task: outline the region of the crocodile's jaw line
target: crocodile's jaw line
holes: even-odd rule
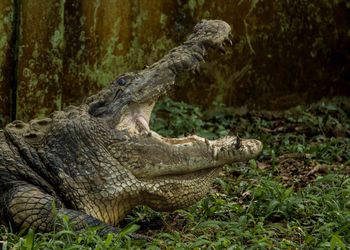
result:
[[[158,98],[166,93],[175,83],[176,76],[183,72],[197,70],[209,47],[222,50],[224,42],[229,40],[230,27],[225,23],[213,21],[205,22],[197,26],[197,31],[182,45],[172,50],[164,58],[150,66],[134,74],[128,73],[118,77],[115,83],[122,81],[131,83],[125,87],[123,98],[129,101],[127,105],[119,111],[115,112],[113,118],[115,122],[114,126],[116,133],[123,133],[128,137],[129,144],[132,145],[129,162],[135,162],[124,166],[144,185],[144,203],[148,204],[158,210],[171,210],[189,205],[202,197],[209,189],[212,182],[223,165],[253,158],[261,151],[262,144],[255,140],[243,140],[231,136],[216,140],[210,140],[194,135],[181,138],[166,138],[151,130],[149,123],[153,108]],[[201,30],[207,23],[210,28],[202,34]],[[212,40],[205,37],[212,34]]]

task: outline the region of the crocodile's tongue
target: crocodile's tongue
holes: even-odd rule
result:
[[[151,102],[152,103],[133,104],[131,105],[126,109],[119,122],[116,126],[116,130],[119,131],[125,130],[126,131],[130,134],[142,134],[146,133],[147,134],[151,131],[149,126],[149,122],[151,114],[152,111],[155,103]]]

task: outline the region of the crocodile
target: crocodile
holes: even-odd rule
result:
[[[218,175],[224,165],[247,160],[256,157],[262,149],[262,142],[254,139],[241,139],[237,136],[227,136],[213,141],[194,135],[172,138],[163,137],[150,129],[149,123],[152,110],[157,100],[168,92],[175,83],[176,76],[187,71],[197,71],[210,49],[225,52],[225,45],[231,44],[231,28],[226,22],[219,20],[203,20],[194,26],[193,32],[182,45],[174,48],[160,60],[141,70],[122,74],[96,94],[88,98],[80,106],[72,106],[62,111],[55,111],[46,118],[33,120],[26,122],[16,120],[6,126],[0,133],[0,221],[15,230],[24,230],[30,228],[45,232],[61,229],[57,214],[67,217],[75,230],[82,230],[93,226],[97,226],[99,234],[118,233],[118,224],[134,208],[139,205],[145,205],[157,211],[171,211],[190,206],[206,195],[210,189],[211,183]]]

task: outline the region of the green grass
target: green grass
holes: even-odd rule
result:
[[[215,110],[210,112],[182,103],[175,102],[167,99],[157,105],[152,120],[152,127],[165,136],[177,136],[195,133],[208,138],[215,138],[229,134],[239,134],[242,138],[256,138],[263,141],[264,147],[262,154],[256,159],[248,162],[226,166],[222,174],[214,181],[212,192],[198,203],[184,210],[179,210],[172,213],[158,213],[146,207],[138,207],[123,221],[124,229],[120,235],[109,235],[104,238],[97,236],[93,228],[80,233],[72,232],[68,222],[64,220],[65,229],[61,232],[41,234],[31,231],[20,234],[13,234],[4,228],[0,229],[0,239],[3,249],[128,249],[146,248],[151,249],[350,249],[350,99],[335,99],[305,107],[298,107],[285,112],[254,112],[229,110],[221,105],[215,105]],[[134,231],[152,237],[154,241],[148,242],[131,240],[126,234]]]

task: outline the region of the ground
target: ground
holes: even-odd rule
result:
[[[152,118],[152,127],[160,133],[169,136],[182,135],[195,132],[208,138],[216,138],[231,133],[236,134],[243,138],[259,138],[264,144],[263,152],[257,159],[244,163],[226,166],[213,185],[212,191],[208,196],[192,207],[171,213],[157,213],[146,207],[139,207],[122,222],[123,232],[116,238],[113,234],[103,238],[96,236],[94,229],[80,233],[72,232],[66,218],[61,218],[67,230],[46,234],[36,233],[32,231],[14,234],[4,227],[0,229],[0,240],[4,249],[116,249],[125,248],[176,249],[335,249],[350,249],[350,98],[337,98],[330,100],[324,100],[312,105],[296,107],[290,110],[277,112],[251,111],[247,109],[231,109],[218,104],[209,111],[167,99],[158,104]],[[132,240],[124,234],[135,231],[153,238],[149,242]]]

